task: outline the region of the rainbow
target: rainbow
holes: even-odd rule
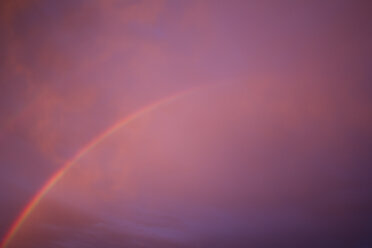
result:
[[[141,116],[163,105],[168,104],[176,99],[189,93],[200,87],[195,87],[188,90],[182,91],[170,96],[161,99],[138,110],[124,118],[120,120],[110,127],[105,131],[93,139],[82,148],[70,159],[55,173],[51,177],[30,201],[24,208],[20,214],[15,220],[6,234],[3,239],[0,246],[2,248],[6,248],[13,239],[24,223],[28,217],[38,205],[43,198],[53,187],[68,171],[71,167],[75,164],[83,157],[92,150],[105,139],[120,129]]]

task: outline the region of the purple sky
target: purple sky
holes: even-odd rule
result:
[[[121,1],[117,0],[93,1],[5,0],[0,3],[0,233],[1,240],[21,211],[51,176],[84,146],[119,120],[158,100],[198,86],[202,87],[142,116],[113,134],[82,158],[51,190],[32,213],[8,247],[58,247],[186,247],[372,247],[372,189],[371,185],[372,143],[372,34],[372,4],[367,1],[235,1]]]

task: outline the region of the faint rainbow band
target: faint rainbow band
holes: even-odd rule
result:
[[[38,205],[43,198],[58,181],[66,174],[68,170],[90,151],[92,150],[105,139],[117,131],[121,128],[145,114],[152,111],[157,108],[163,105],[171,103],[171,102],[196,90],[201,88],[203,86],[199,86],[183,91],[179,92],[167,97],[161,99],[140,109],[115,123],[114,125],[109,128],[82,148],[55,173],[51,177],[31,200],[22,211],[20,215],[17,217],[4,237],[1,243],[0,248],[6,248],[20,229],[25,221],[28,217]]]

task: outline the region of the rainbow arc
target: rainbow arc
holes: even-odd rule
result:
[[[82,148],[69,160],[55,173],[50,177],[44,185],[35,195],[25,207],[18,217],[14,221],[9,230],[2,241],[0,247],[5,248],[9,245],[26,220],[44,197],[63,176],[68,172],[70,168],[78,162],[83,157],[91,151],[98,145],[107,138],[113,134],[120,129],[142,116],[162,106],[170,103],[177,99],[190,93],[200,88],[200,86],[188,90],[179,92],[175,94],[161,99],[138,110],[117,122],[112,126],[102,133],[93,139]]]

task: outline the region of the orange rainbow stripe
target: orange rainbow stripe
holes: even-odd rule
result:
[[[146,106],[140,109],[126,117],[120,120],[97,137],[83,147],[54,174],[52,176],[37,193],[26,206],[21,213],[16,219],[11,226],[0,245],[1,248],[6,248],[20,229],[28,217],[38,205],[43,198],[58,181],[66,174],[68,170],[90,151],[92,150],[105,139],[117,131],[121,128],[145,114],[152,111],[157,108],[163,105],[168,104],[174,100],[191,92],[200,87],[195,87],[188,90],[179,92],[173,95],[163,98],[156,102]]]

